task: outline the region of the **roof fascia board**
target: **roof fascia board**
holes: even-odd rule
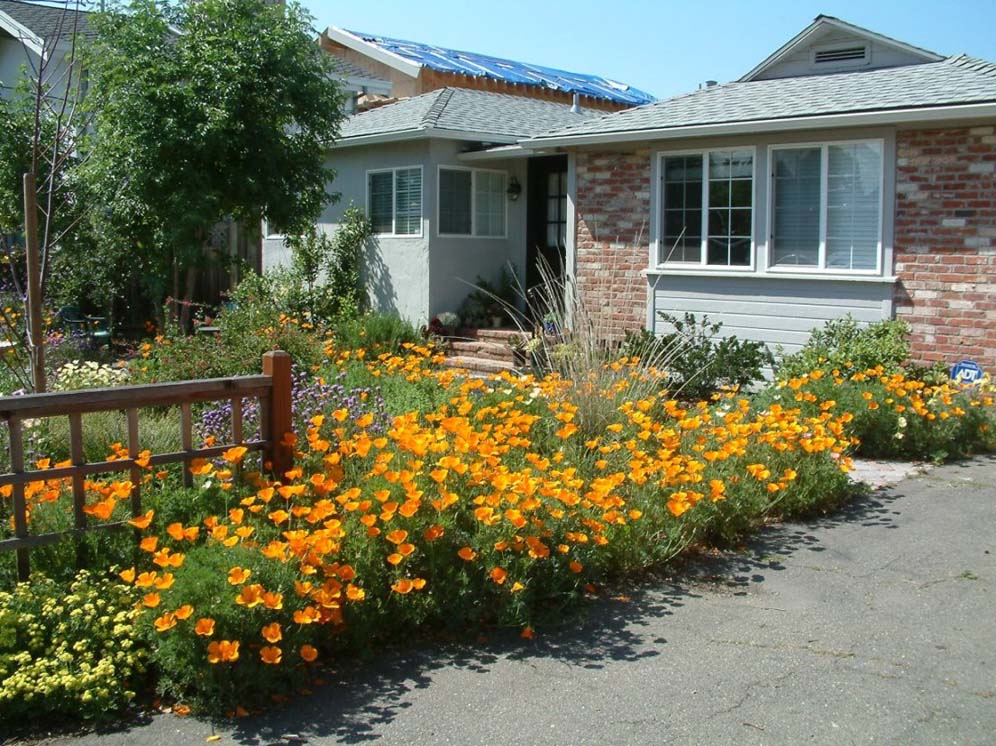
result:
[[[619,143],[698,137],[713,135],[727,135],[837,127],[847,127],[966,120],[996,117],[996,102],[987,103],[864,112],[712,124],[638,130],[613,133],[597,133],[585,135],[541,137],[519,141],[527,149],[555,146],[572,146]]]
[[[464,152],[457,155],[457,159],[461,161],[485,161],[512,158],[528,157],[535,154],[531,151],[518,144],[514,145],[507,145],[491,148],[484,150]]]
[[[891,46],[921,57],[928,62],[935,62],[943,60],[943,56],[848,23],[835,18],[821,16],[781,47],[742,77],[736,82],[748,82],[754,80],[756,76],[766,69],[776,64],[800,47],[817,32],[826,26],[830,26],[882,44]]]
[[[44,53],[44,41],[32,31],[4,12],[0,11],[0,27],[24,45],[41,57]]]
[[[330,39],[380,62],[413,78],[418,77],[422,66],[391,52],[385,50],[343,29],[333,26],[329,26],[324,33]]]
[[[410,130],[372,134],[346,138],[336,141],[332,147],[336,149],[359,146],[430,138],[479,142],[494,142],[508,144],[515,144],[521,139],[515,136],[469,131],[451,130],[435,128],[419,128]]]

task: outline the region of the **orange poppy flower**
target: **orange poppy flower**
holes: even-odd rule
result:
[[[199,618],[196,623],[194,630],[197,635],[202,636],[210,636],[214,634],[215,622],[212,618]]]
[[[280,624],[276,622],[267,625],[262,628],[261,633],[264,639],[271,644],[279,642],[282,638],[282,634]]]
[[[318,653],[317,649],[310,645],[305,644],[300,649],[300,657],[307,662],[313,662],[318,657]]]
[[[282,652],[280,648],[275,646],[263,646],[260,651],[260,657],[263,663],[271,665],[275,665],[280,663],[282,659]]]
[[[161,598],[159,593],[149,593],[144,596],[142,601],[143,605],[149,608],[155,608],[160,604]]]
[[[178,620],[185,620],[189,618],[192,614],[194,610],[193,606],[186,604],[181,606],[175,610],[174,614]]]
[[[214,664],[221,662],[233,662],[239,659],[239,649],[240,643],[236,641],[220,640],[222,641],[212,641],[208,647],[208,659],[209,663]]]
[[[167,612],[155,619],[154,624],[156,631],[161,633],[173,628],[177,623],[177,619],[174,613],[170,612]]]
[[[465,561],[470,562],[476,558],[477,554],[471,547],[467,546],[460,548],[457,553],[459,557]]]
[[[235,446],[224,451],[221,455],[222,459],[229,463],[236,464],[242,461],[248,449],[244,446]]]
[[[134,518],[128,521],[129,524],[139,529],[145,529],[150,525],[154,515],[154,510],[149,510],[142,516]]]
[[[507,577],[507,573],[504,569],[499,567],[496,567],[491,570],[490,575],[491,578],[496,584],[501,585],[506,581]]]
[[[385,537],[389,542],[396,544],[402,544],[408,536],[408,532],[401,529],[396,529],[386,534]]]
[[[392,590],[402,595],[408,594],[413,589],[414,585],[410,579],[403,577],[390,586]]]
[[[251,570],[237,566],[230,569],[228,575],[228,583],[234,585],[239,585],[245,582],[251,576]]]

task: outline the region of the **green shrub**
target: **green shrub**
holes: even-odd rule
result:
[[[10,592],[0,592],[0,722],[10,726],[27,718],[35,721],[47,715],[79,717],[89,720],[105,720],[111,718],[134,698],[137,685],[145,669],[147,654],[136,622],[141,613],[135,610],[136,594],[131,587],[81,571],[68,588],[36,573],[28,583],[20,583]]]
[[[674,332],[658,336],[647,330],[636,333],[627,333],[622,350],[624,355],[646,358],[661,350],[678,350],[677,354],[672,355],[667,368],[669,389],[681,399],[691,401],[707,399],[722,388],[732,386],[747,388],[764,379],[764,368],[773,364],[773,359],[765,344],[755,341],[741,340],[734,336],[718,336],[723,324],[709,322],[705,314],[699,321],[692,313],[685,313],[683,320],[659,311],[661,319],[674,327]]]
[[[396,315],[384,313],[368,313],[353,319],[343,320],[336,324],[333,335],[336,346],[343,350],[365,350],[369,353],[400,352],[404,343],[417,344],[422,342],[421,336],[412,324]]]
[[[794,354],[783,357],[778,364],[777,372],[778,378],[790,378],[803,375],[819,368],[824,370],[841,369],[864,370],[881,366],[888,372],[898,371],[909,358],[908,325],[900,320],[886,320],[865,326],[848,315],[840,319],[828,321],[824,327],[813,330],[809,340],[803,348]]]

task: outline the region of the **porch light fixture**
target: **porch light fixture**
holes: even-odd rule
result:
[[[508,197],[512,202],[517,201],[522,191],[522,187],[516,177],[512,175],[506,191]]]

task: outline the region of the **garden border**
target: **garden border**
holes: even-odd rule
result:
[[[257,375],[30,395],[0,398],[0,418],[8,425],[11,471],[0,475],[0,486],[11,485],[15,538],[0,540],[0,552],[16,551],[18,579],[25,582],[30,576],[29,552],[31,548],[60,541],[69,534],[77,538],[77,563],[84,564],[79,540],[84,532],[96,529],[124,527],[128,521],[88,524],[85,511],[85,477],[92,474],[129,471],[134,486],[130,498],[133,519],[141,516],[141,476],[139,434],[139,409],[145,407],[180,406],[182,451],[150,455],[146,466],[183,462],[183,485],[192,486],[192,475],[188,467],[193,459],[216,457],[232,446],[242,446],[252,451],[263,451],[274,474],[281,475],[293,466],[293,449],[284,439],[284,434],[292,430],[291,355],[278,350],[263,354],[262,375]],[[67,531],[29,535],[25,484],[71,478],[75,527]],[[52,469],[24,471],[23,424],[24,420],[59,416],[69,417],[71,465]],[[128,458],[101,462],[86,462],[83,452],[82,415],[87,412],[126,411],[128,431]],[[196,402],[225,400],[232,400],[232,444],[194,448],[191,405]],[[243,402],[247,398],[256,398],[260,401],[263,440],[245,441],[242,424]]]

